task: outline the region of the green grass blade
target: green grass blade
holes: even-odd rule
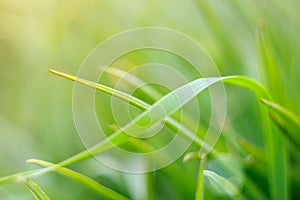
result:
[[[204,173],[206,157],[202,157],[204,158],[200,158],[199,170],[198,175],[197,186],[196,191],[196,195],[195,199],[197,200],[201,200],[204,199]]]
[[[180,87],[173,91],[169,93],[152,105],[141,114],[123,127],[111,135],[105,140],[101,141],[101,142],[90,149],[89,148],[89,152],[93,154],[97,154],[109,149],[113,147],[111,142],[117,145],[122,144],[130,139],[129,135],[124,133],[124,132],[132,134],[140,134],[156,123],[160,122],[162,120],[171,115],[181,107],[187,103],[210,85],[215,83],[220,79],[216,78],[201,78],[193,81]],[[68,164],[73,162],[73,159],[77,160],[78,157],[76,157],[60,164]]]
[[[156,100],[162,97],[163,95],[158,91],[152,87],[146,84],[144,81],[137,77],[126,72],[121,69],[116,68],[112,67],[107,67],[104,72],[108,74],[116,77],[125,79],[128,82],[134,85],[141,85],[145,86],[141,88],[144,93],[146,96],[148,98],[152,100]]]
[[[117,91],[107,86],[100,84],[99,84],[76,77],[65,73],[50,69],[49,72],[53,73],[54,74],[68,79],[96,89],[101,91],[105,93],[119,98],[123,100],[127,101],[131,104],[137,107],[142,109],[146,109],[148,105],[144,102],[132,96],[120,91]]]
[[[285,142],[285,139],[279,132],[272,124],[268,115],[268,110],[264,105],[260,105],[262,125],[263,130],[264,134],[264,141],[266,150],[268,171],[268,179],[270,187],[271,198],[275,200],[283,200],[287,199],[288,190],[287,185],[287,150]],[[224,83],[231,84],[246,88],[250,90],[255,94],[257,99],[266,99],[272,102],[272,98],[266,89],[256,82],[246,77],[238,76],[234,76],[236,77],[224,79]]]
[[[144,85],[146,86],[141,89],[146,97],[154,101],[155,101],[163,96],[161,93],[152,87],[148,86],[147,85],[143,80],[120,69],[112,67],[108,67],[104,72],[112,76],[126,80],[129,83],[135,86]],[[175,118],[167,116],[166,119],[166,125],[170,128],[175,131],[175,132],[179,130],[179,133],[181,133],[186,136],[190,139],[194,138],[194,142],[201,147],[206,150],[206,151],[211,150],[211,154],[215,156],[218,154],[217,150],[213,149],[210,145],[204,142],[200,137],[196,135],[189,129],[183,124],[179,122]],[[193,119],[189,118],[191,117],[182,113],[182,117],[188,120],[185,121],[188,121],[193,122]],[[205,128],[201,127],[200,122],[198,122],[198,127],[200,131],[206,131]],[[145,102],[145,109],[151,106]]]
[[[284,95],[283,90],[284,92],[283,84],[281,80],[281,75],[279,69],[278,63],[274,54],[273,46],[271,44],[268,39],[267,31],[264,26],[264,22],[260,22],[258,29],[257,41],[258,55],[259,59],[260,57],[260,73],[262,77],[262,79],[270,89],[275,98],[280,100],[283,101],[282,97],[284,97]]]
[[[133,133],[136,132],[141,132],[148,127],[170,115],[210,85],[219,81],[235,85],[246,88],[254,92],[258,99],[264,98],[265,99],[272,100],[266,89],[256,82],[246,77],[238,76],[233,76],[229,77],[225,77],[202,79],[198,79],[187,84],[168,94],[147,109],[139,116],[123,128],[127,132]],[[264,136],[268,159],[270,189],[273,199],[281,198],[282,199],[286,199],[287,193],[286,183],[287,183],[286,177],[287,173],[286,166],[286,150],[284,140],[279,133],[274,130],[269,119],[266,108],[262,107],[261,106],[262,120],[265,136]],[[116,143],[114,145],[119,145],[127,141],[130,137],[120,131],[117,131],[108,138],[93,147],[87,152],[83,152],[75,156],[60,163],[61,165],[65,165],[90,157],[90,153],[95,154],[100,153],[108,149],[112,148],[110,142]],[[143,126],[142,130],[137,130],[135,125],[137,124]],[[141,105],[144,103],[141,102],[136,105]],[[98,85],[90,85],[93,87]]]
[[[271,101],[265,99],[261,99],[261,102],[267,106],[271,109],[275,111],[279,114],[288,119],[300,127],[300,118],[295,114],[282,106]]]
[[[299,137],[300,129],[300,120],[298,116],[285,108],[271,101],[266,100],[261,98],[261,102],[267,106],[272,110],[269,114],[272,121],[276,124],[283,134],[287,137],[291,144],[292,144],[299,150],[300,141]]]
[[[94,180],[79,173],[64,167],[59,166],[55,164],[50,163],[45,161],[32,159],[27,161],[28,163],[32,163],[40,165],[46,167],[54,167],[55,171],[56,171],[63,175],[71,178],[80,182],[88,187],[92,189],[99,194],[100,194],[106,197],[107,198],[115,200],[115,199],[122,200],[128,200],[128,198],[104,186],[95,181]]]
[[[28,175],[35,173],[36,173],[40,170],[30,170],[28,171],[22,172],[10,175],[0,178],[0,184],[4,184],[10,181],[14,181],[19,182],[21,179],[22,181],[22,178],[27,176]]]
[[[37,200],[50,200],[50,199],[47,195],[41,188],[41,187],[30,179],[28,178],[27,177],[25,182],[24,180],[24,183],[28,188],[31,192],[35,198]]]
[[[228,195],[229,196],[234,196],[238,194],[239,194],[240,190],[239,188],[235,186],[232,182],[218,174],[212,171],[208,170],[204,170],[203,172],[205,177],[207,177],[212,187],[217,191],[222,194],[223,193]]]
[[[88,81],[71,75],[54,70],[49,70],[50,72],[54,74],[82,84],[96,89],[100,91],[119,98],[129,102],[133,105],[140,109],[145,110],[149,109],[151,105],[143,101],[125,93],[106,86]],[[203,149],[207,150],[211,150],[211,153],[214,155],[218,154],[218,152],[212,148],[209,144],[205,143],[201,138],[197,137],[194,136],[196,135],[192,132],[182,124],[176,120],[168,116],[166,116],[166,125],[175,131],[179,130],[180,133],[184,134],[187,138],[192,139],[194,138],[194,142],[203,147]],[[150,90],[151,94],[153,93],[154,97],[160,95],[154,90]],[[89,153],[84,153],[83,152],[82,157],[90,157]],[[123,75],[122,71],[118,70],[116,74]],[[139,82],[142,80],[136,78],[133,80],[135,80]],[[116,73],[115,70],[111,70],[110,73]]]

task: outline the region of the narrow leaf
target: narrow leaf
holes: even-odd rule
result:
[[[203,78],[197,79],[171,92],[163,97],[154,104],[146,109],[143,113],[121,129],[133,134],[135,133],[139,134],[157,122],[166,118],[206,88],[211,85],[219,81],[235,85],[249,89],[255,94],[258,99],[265,98],[263,99],[273,100],[265,88],[258,83],[246,77],[240,76],[229,76],[231,77]],[[261,106],[262,121],[264,130],[268,161],[270,189],[273,197],[276,198],[286,199],[287,190],[286,186],[287,180],[287,170],[286,149],[284,141],[282,137],[272,126],[269,119],[267,110]],[[60,163],[60,165],[66,165],[89,157],[93,154],[97,154],[107,150],[113,147],[112,142],[116,145],[119,145],[127,142],[130,136],[119,130],[103,141],[86,151],[72,157]],[[67,78],[74,80],[71,76]],[[98,85],[96,84],[90,87],[94,87]],[[76,81],[81,80],[76,78],[75,78]],[[119,97],[123,98],[124,96]]]
[[[25,182],[24,180],[24,183],[29,189],[35,198],[37,200],[50,200],[50,199],[46,194],[41,188],[41,187],[30,179],[28,178],[27,177]]]
[[[240,189],[230,181],[227,179],[212,171],[208,170],[204,170],[204,174],[208,179],[211,185],[215,190],[216,191],[218,191],[218,193],[223,194],[223,193],[228,195],[229,196],[234,196],[240,193]]]
[[[65,176],[67,176],[82,183],[83,184],[92,189],[96,192],[110,199],[127,200],[128,198],[104,186],[95,181],[94,180],[79,173],[71,170],[67,168],[62,167],[58,165],[47,162],[45,161],[32,159],[27,161],[28,163],[32,163],[40,165],[46,167],[53,167],[54,170]]]
[[[300,140],[299,135],[300,137],[300,120],[298,116],[292,112],[283,107],[278,104],[274,103],[274,102],[263,99],[261,99],[261,102],[270,108],[272,111],[269,112],[269,115],[272,120],[286,137],[291,143],[292,144],[299,150]]]
[[[198,176],[196,192],[196,198],[194,199],[199,200],[205,199],[204,198],[204,173],[206,158],[205,156],[201,158],[200,159],[199,169]]]
[[[277,111],[275,112],[290,120],[294,123],[298,125],[300,128],[300,118],[295,114],[282,106],[271,101],[265,99],[261,99],[261,102],[267,106],[271,109],[275,111]]]

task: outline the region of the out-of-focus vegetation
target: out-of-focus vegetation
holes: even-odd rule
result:
[[[276,192],[276,186],[286,186],[288,199],[299,199],[300,179],[299,133],[300,97],[299,93],[300,73],[299,61],[300,47],[300,15],[298,11],[300,2],[293,0],[282,1],[276,0],[230,1],[214,0],[180,1],[176,0],[152,1],[129,0],[125,2],[115,0],[61,1],[47,0],[43,1],[31,0],[18,1],[14,0],[0,0],[0,162],[0,177],[30,169],[36,169],[33,165],[24,163],[27,159],[36,158],[57,163],[85,149],[76,132],[72,116],[72,84],[68,81],[55,77],[46,71],[53,67],[74,75],[86,56],[95,46],[108,37],[119,32],[138,27],[158,26],[177,30],[190,36],[203,45],[217,65],[222,75],[244,75],[259,81],[269,90],[275,104],[269,101],[258,103],[252,92],[226,84],[227,104],[227,118],[223,133],[216,147],[217,151],[228,155],[217,160],[207,157],[207,167],[202,172],[208,177],[207,182],[218,183],[204,186],[205,199],[233,198],[242,199],[276,199],[275,193],[284,193],[284,188]],[[192,199],[196,197],[199,162],[196,158],[184,163],[181,158],[170,166],[152,173],[136,175],[121,173],[108,168],[91,159],[72,164],[70,168],[88,176],[103,185],[131,199]],[[80,183],[51,172],[26,184],[34,187],[36,182],[44,189],[37,194],[45,192],[51,199],[103,199],[103,196]],[[147,53],[137,53],[114,63],[114,67],[121,67],[125,70],[142,63],[157,62],[181,67],[188,72],[187,64],[173,56],[158,52],[149,57]],[[280,139],[275,145],[276,152],[286,152],[286,164],[280,161],[285,155],[278,155],[278,163],[270,158],[270,152],[265,143],[264,120],[260,114],[259,106],[270,110],[270,118]],[[32,199],[32,195],[24,185],[10,182],[0,187],[0,199]],[[213,172],[229,176],[233,172],[222,168],[223,164],[244,176],[241,182],[233,180],[227,181]],[[280,178],[286,179],[287,183],[278,183],[269,177],[270,166],[284,173],[276,175]],[[206,129],[210,118],[201,115],[201,125]],[[205,113],[209,103],[204,97],[201,102]],[[188,151],[198,151],[197,145],[193,145]],[[284,143],[284,149],[276,149],[276,145]],[[287,173],[285,177],[284,170],[286,166]]]

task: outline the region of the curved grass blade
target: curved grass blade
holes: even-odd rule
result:
[[[240,189],[237,187],[230,181],[218,174],[212,171],[208,170],[204,170],[203,173],[205,177],[207,177],[212,187],[217,193],[222,194],[224,193],[229,196],[234,196],[240,193]]]
[[[134,130],[134,123],[143,125],[151,119],[150,113],[156,109],[163,108],[156,118],[152,123],[156,122],[171,114],[182,105],[198,94],[204,89],[210,85],[219,81],[235,85],[249,89],[255,94],[258,99],[265,98],[263,99],[273,100],[265,88],[253,80],[242,76],[232,76],[228,77],[223,77],[203,79],[198,79],[189,83],[168,94],[151,106],[143,113],[132,122],[127,125],[122,129],[131,132]],[[268,160],[270,190],[273,198],[286,199],[287,193],[287,170],[286,151],[284,139],[281,136],[272,126],[268,116],[266,108],[261,106],[262,121],[264,132],[265,145],[266,145]],[[66,165],[86,158],[91,156],[89,152],[93,154],[100,153],[112,147],[109,142],[113,141],[116,145],[121,144],[127,141],[129,137],[120,131],[117,131],[106,140],[101,142],[87,151],[77,155],[60,163],[62,165]],[[182,95],[189,97],[177,101],[177,96],[182,97]],[[74,80],[74,77],[67,75],[67,78]],[[75,82],[81,79],[75,78]],[[92,86],[98,87],[96,83]],[[185,92],[189,88],[189,93]],[[169,106],[171,102],[173,105]],[[207,79],[209,84],[206,83]],[[90,83],[86,84],[90,86]],[[193,88],[192,91],[190,89]]]
[[[67,160],[60,163],[62,165],[66,165],[85,158],[90,157],[90,154],[98,154],[114,147],[114,145],[120,145],[128,141],[132,137],[127,134],[123,132],[138,135],[142,133],[154,124],[159,122],[167,117],[171,115],[181,107],[187,103],[205,89],[209,86],[219,81],[219,78],[200,78],[182,86],[171,92],[166,95],[148,108],[141,114],[123,127],[93,147],[90,148],[87,152],[83,152]]]
[[[128,200],[128,198],[104,186],[100,184],[92,179],[85,176],[77,172],[71,170],[67,168],[62,167],[58,165],[50,163],[45,161],[33,159],[27,161],[28,163],[32,163],[40,165],[46,167],[54,167],[55,171],[56,171],[65,176],[67,176],[82,183],[83,184],[92,189],[96,192],[106,197],[107,198],[114,200],[114,199],[123,200]]]
[[[272,124],[268,115],[268,110],[264,105],[260,105],[262,125],[264,136],[264,142],[266,150],[267,161],[268,173],[268,179],[270,187],[271,198],[274,199],[283,200],[287,199],[288,190],[287,185],[287,150],[285,142],[285,139],[279,132]],[[240,76],[236,76],[235,78],[230,78],[224,79],[224,83],[232,84],[246,88],[252,91],[255,95],[257,99],[266,99],[272,102],[272,98],[266,89],[256,82],[249,78]]]
[[[127,101],[131,104],[143,110],[148,110],[151,106],[151,105],[143,101],[125,93],[106,86],[88,81],[71,75],[67,74],[54,70],[49,70],[50,72],[54,74],[82,84],[96,89],[107,94],[118,97],[119,98]],[[213,155],[217,155],[218,153],[217,151],[213,149],[210,145],[206,143],[200,138],[196,136],[195,135],[195,134],[182,124],[176,120],[169,116],[165,116],[165,122],[168,127],[175,131],[178,131],[183,134],[188,138],[190,139],[194,139],[194,142],[203,147],[203,149],[207,150],[207,151],[211,150],[211,154]],[[117,75],[123,75],[123,71],[119,70],[115,72],[115,70],[111,70],[108,72],[113,73],[117,73]],[[152,98],[155,96],[162,96],[156,92],[158,91],[152,90],[151,89]],[[137,82],[141,82],[141,80],[137,78],[135,78]],[[150,90],[149,88],[147,91]]]
[[[285,199],[287,193],[286,190],[286,179],[287,175],[286,164],[286,151],[284,141],[280,136],[273,128],[267,116],[267,110],[263,107],[261,107],[262,118],[265,137],[265,141],[267,152],[269,170],[269,181],[273,197],[276,193],[278,198],[281,197]],[[130,138],[118,131],[107,139],[109,140],[102,141],[97,145],[86,151],[80,153],[66,160],[59,163],[62,166],[64,166],[91,156],[91,154],[100,153],[112,147],[109,142],[113,141],[120,145],[125,142]],[[254,92],[258,99],[262,98],[272,100],[266,89],[253,80],[246,77],[238,76],[233,76],[229,77],[224,77],[214,78],[213,84],[220,81],[249,89]],[[176,92],[172,92],[155,104],[163,107],[168,105],[170,99],[172,100],[176,100],[176,93],[181,95],[181,90],[185,95],[184,90],[185,87],[195,87],[194,89],[200,92],[213,82],[207,85],[203,84],[201,88],[201,79],[197,79],[189,84],[188,86],[184,86],[180,88]],[[135,122],[144,122],[149,119],[149,107],[142,115],[135,119]],[[36,176],[41,175],[55,169],[55,166],[47,169],[31,173],[32,176]],[[178,102],[171,107],[167,108],[166,113],[169,114],[175,111],[178,107],[179,109],[182,102]],[[142,105],[139,107],[144,107],[142,101],[136,104],[132,97],[125,93],[119,97],[128,100],[128,96],[134,105]],[[92,87],[98,87],[98,84],[90,84],[91,82],[87,81],[86,84]],[[156,117],[156,121],[162,120],[161,119],[166,116],[163,114]],[[17,175],[12,175],[1,180],[5,181],[13,178]],[[107,86],[102,88],[110,95],[112,91],[107,90]],[[69,79],[73,80],[74,76],[67,75]],[[132,126],[132,122],[124,128],[129,128]],[[183,103],[188,101],[188,99],[183,99]],[[199,94],[194,91],[191,94]],[[75,80],[78,81],[78,80],[75,76]],[[150,108],[153,110],[153,105]],[[196,84],[198,80],[200,83]],[[121,93],[117,93],[118,96]]]
[[[143,85],[144,87],[141,88],[145,96],[153,101],[155,101],[163,96],[161,93],[152,87],[148,86],[143,80],[120,69],[112,67],[109,67],[105,69],[104,73],[114,76],[118,78],[121,78],[125,80],[129,83],[135,86]],[[213,149],[209,144],[204,142],[200,137],[196,135],[188,128],[177,120],[176,116],[167,116],[166,119],[166,125],[176,132],[177,131],[179,130],[182,134],[186,135],[189,139],[193,139],[195,143],[201,147],[203,147],[206,151],[211,150],[211,154],[215,156],[218,154],[217,150]],[[194,119],[191,119],[189,115],[186,115],[183,113],[182,117],[188,119],[185,121],[190,121],[192,124],[193,120]],[[207,130],[200,125],[200,121],[198,125],[199,130],[198,133],[200,132],[204,132]],[[145,102],[145,105],[147,108],[151,106]]]
[[[26,178],[25,182],[24,180],[24,183],[28,188],[31,192],[35,198],[37,200],[50,200],[50,199],[47,195],[41,188],[41,187],[30,179],[29,178]]]
[[[241,192],[244,184],[244,174],[243,170],[241,166],[241,161],[239,157],[234,156],[230,154],[221,154],[218,158],[214,158],[208,161],[207,165],[206,170],[213,172],[214,174],[211,174],[211,177],[208,177],[208,179],[212,178],[214,179],[214,183],[211,183],[211,180],[208,181],[212,184],[208,184],[209,187],[213,192],[222,196],[228,196],[236,198],[242,196]],[[217,175],[215,179],[213,178],[214,176],[215,174]]]

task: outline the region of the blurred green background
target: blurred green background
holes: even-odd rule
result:
[[[203,45],[216,63],[222,75],[245,75],[260,81],[268,87],[277,101],[299,115],[300,111],[299,81],[300,77],[299,57],[300,47],[299,31],[300,27],[299,1],[293,0],[282,1],[278,0],[251,0],[243,1],[233,0],[229,1],[219,0],[188,1],[172,0],[159,1],[133,0],[124,1],[116,0],[90,0],[84,1],[56,0],[0,0],[0,163],[0,177],[34,167],[24,162],[28,159],[35,158],[58,162],[84,149],[76,132],[72,116],[72,83],[47,73],[48,68],[54,68],[74,75],[86,56],[96,45],[110,36],[132,28],[154,26],[170,28],[187,34]],[[263,145],[257,102],[250,92],[227,85],[227,101],[228,117],[224,132],[225,138],[221,138],[222,148],[229,152],[231,147],[226,146],[226,137],[242,136],[259,146]],[[92,159],[74,165],[75,169],[134,199],[143,199],[150,195],[147,191],[147,175],[125,175],[100,165]],[[178,159],[178,163],[190,178],[188,186],[183,186],[181,181],[168,176],[164,169],[150,175],[156,178],[152,194],[153,199],[190,199],[194,198],[198,162],[194,160],[184,164]],[[54,174],[47,174],[38,180],[52,199],[101,199],[88,189],[78,183]],[[31,195],[22,185],[8,184],[0,187],[0,199],[32,199]],[[273,56],[273,65],[262,60],[257,43],[260,30],[264,34]],[[256,174],[254,178],[264,192],[267,193],[267,179]],[[271,76],[266,69],[267,64],[278,69],[281,77]],[[293,183],[290,190],[293,198],[298,198],[299,185]],[[277,82],[281,87],[274,87],[271,83]],[[139,189],[133,189],[139,184]],[[134,60],[129,61],[135,65]]]

